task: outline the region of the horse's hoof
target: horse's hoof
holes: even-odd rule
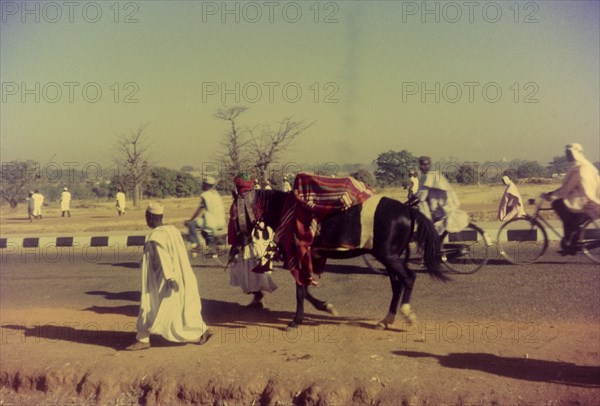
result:
[[[334,305],[330,303],[326,305],[326,311],[332,315],[333,316],[338,316],[339,313],[337,311]]]
[[[375,327],[376,330],[386,330],[388,328],[386,324],[379,322]]]
[[[411,312],[407,314],[403,314],[404,319],[406,323],[410,326],[416,325],[417,323],[417,317],[415,313],[413,312]]]
[[[290,331],[299,327],[298,323],[292,322],[285,327],[284,331]]]

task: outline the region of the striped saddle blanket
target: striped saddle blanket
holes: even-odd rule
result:
[[[373,195],[373,191],[365,184],[351,177],[337,178],[300,173],[296,177],[292,192],[285,202],[280,223],[276,233],[277,239],[284,252],[286,266],[292,273],[298,283],[305,285],[317,284],[312,275],[322,273],[325,261],[313,261],[310,251],[323,219],[333,214],[343,212],[354,206],[362,204]]]

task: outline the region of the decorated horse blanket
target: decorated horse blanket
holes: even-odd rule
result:
[[[317,284],[312,275],[321,273],[325,264],[325,259],[318,259],[310,253],[324,220],[335,214],[345,213],[339,220],[352,228],[352,224],[360,226],[360,210],[348,210],[363,203],[373,196],[373,192],[367,185],[351,177],[341,178],[334,178],[300,173],[296,177],[292,191],[285,202],[280,223],[276,231],[276,236],[279,244],[283,249],[285,265],[292,273],[298,283],[304,285]],[[360,247],[360,228],[357,233],[329,233],[337,241],[328,241],[328,245],[332,248],[349,249]],[[346,237],[351,234],[350,238]]]

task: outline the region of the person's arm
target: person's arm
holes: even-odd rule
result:
[[[198,217],[204,210],[204,208],[200,206],[199,206],[192,216],[189,221],[192,221]]]
[[[580,168],[574,168],[569,171],[560,188],[546,194],[545,196],[548,201],[554,198],[563,198],[567,196],[570,192],[581,184]]]
[[[192,221],[202,214],[205,209],[205,205],[204,200],[202,197],[201,200],[200,204],[192,216],[189,221]]]
[[[150,260],[152,267],[156,272],[161,271],[166,281],[169,288],[176,292],[180,289],[177,283],[173,262],[170,254],[167,249],[153,241],[150,241]]]

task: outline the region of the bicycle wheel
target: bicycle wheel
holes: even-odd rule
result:
[[[579,243],[582,247],[582,252],[589,258],[596,263],[600,263],[600,219],[588,221],[584,226],[579,236]]]
[[[488,247],[492,244],[489,237],[485,234],[483,230],[474,224],[470,223],[464,230],[458,233],[444,233],[442,237],[442,246],[441,248],[442,262],[446,268],[455,273],[464,274],[471,274],[482,268],[488,261]]]
[[[515,264],[532,263],[542,256],[548,247],[548,239],[547,234],[543,226],[534,218],[515,218],[505,223],[500,227],[496,241],[500,254],[510,263]]]

